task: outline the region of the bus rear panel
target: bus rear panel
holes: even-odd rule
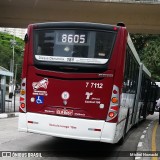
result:
[[[127,38],[127,32],[125,27],[121,27],[108,25],[88,23],[67,23],[49,23],[29,25],[25,48],[23,68],[22,79],[20,103],[19,130],[21,131],[37,133],[67,138],[94,141],[99,141],[111,143],[116,143],[122,136],[125,123],[125,118],[127,113],[126,109],[120,110],[120,96],[122,91],[123,77],[125,61],[125,50]],[[119,112],[124,114],[118,116]]]

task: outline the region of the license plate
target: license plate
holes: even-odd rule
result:
[[[56,112],[56,114],[60,115],[64,115],[71,116],[73,115],[73,110],[65,109],[57,109]]]

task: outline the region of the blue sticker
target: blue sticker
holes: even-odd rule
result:
[[[43,104],[44,102],[44,96],[36,96],[36,103],[39,104]]]

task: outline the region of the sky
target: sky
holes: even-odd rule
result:
[[[27,29],[17,28],[0,28],[0,32],[3,32],[8,33],[15,36],[20,38],[23,39],[24,39],[24,37],[27,31]]]

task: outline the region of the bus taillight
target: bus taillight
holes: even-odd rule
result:
[[[110,105],[106,121],[111,122],[116,122],[117,120],[117,118],[116,118],[118,114],[119,108],[119,88],[115,85],[113,85],[112,95],[111,98]]]
[[[25,104],[23,103],[21,103],[20,107],[23,108],[25,108]]]
[[[23,78],[22,81],[21,85],[20,98],[20,103],[19,112],[26,112],[26,78]]]
[[[25,90],[21,89],[20,93],[21,95],[25,95]]]
[[[112,99],[112,103],[117,103],[118,102],[118,98],[114,97]]]
[[[109,114],[108,114],[110,118],[111,118],[115,117],[115,113],[113,112],[109,112]]]

